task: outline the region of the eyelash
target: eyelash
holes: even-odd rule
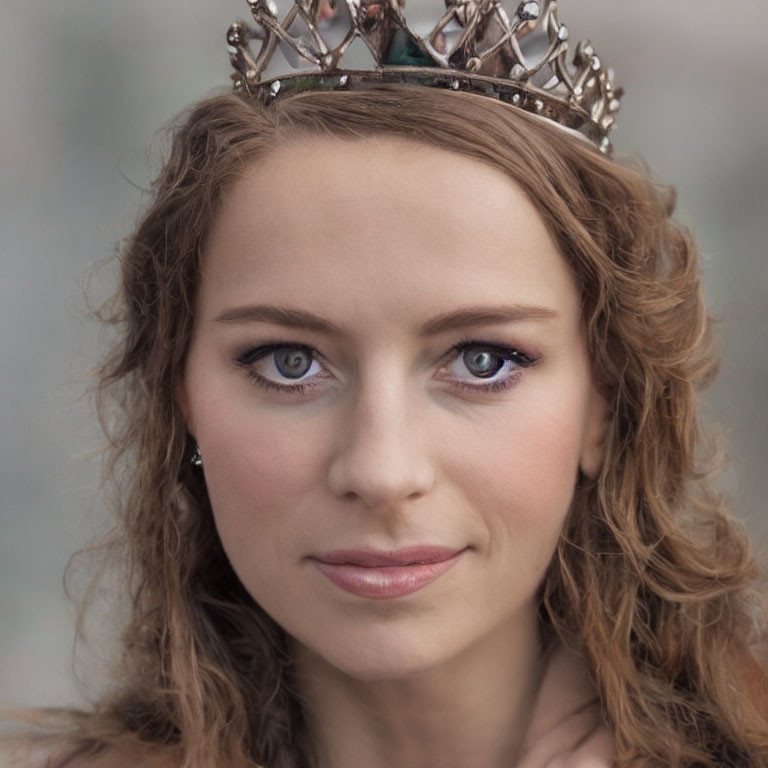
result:
[[[533,366],[538,361],[538,357],[526,354],[515,348],[471,338],[466,338],[451,347],[444,357],[452,360],[467,349],[476,348],[488,351],[500,357],[506,362],[515,362],[518,368],[504,378],[485,385],[468,383],[454,380],[454,385],[462,389],[474,392],[499,392],[507,389],[514,385],[519,377],[519,370]],[[285,342],[272,342],[256,347],[251,347],[236,356],[234,361],[237,366],[245,369],[249,379],[262,388],[279,392],[300,395],[306,394],[315,387],[308,384],[280,385],[255,372],[252,367],[254,363],[270,354],[285,348],[302,350],[314,358],[316,350],[306,344]]]

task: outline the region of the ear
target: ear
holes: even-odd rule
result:
[[[579,463],[581,471],[587,478],[594,479],[599,475],[605,456],[605,441],[609,416],[609,407],[607,398],[593,381],[588,397],[583,439]]]

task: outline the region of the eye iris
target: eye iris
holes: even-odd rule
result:
[[[465,351],[463,358],[464,362],[472,373],[483,378],[489,378],[496,374],[504,365],[504,360],[500,355],[487,351],[475,352]],[[495,358],[499,364],[490,368],[488,367]]]
[[[305,374],[311,365],[312,357],[303,350],[295,348],[286,348],[275,353],[275,363],[280,374],[289,378],[299,378]]]

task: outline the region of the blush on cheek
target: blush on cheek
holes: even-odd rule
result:
[[[558,422],[529,434],[523,446],[515,452],[515,466],[521,478],[530,488],[539,488],[542,493],[547,493],[547,489],[553,491],[558,488],[573,490],[577,475],[580,441],[566,423]]]
[[[514,413],[493,431],[491,439],[471,445],[473,451],[465,450],[453,462],[460,485],[472,488],[472,499],[482,508],[502,511],[496,522],[517,535],[524,534],[532,540],[556,538],[572,501],[578,474],[579,453],[581,442],[581,425],[575,408],[564,398],[559,401],[548,398],[534,404],[523,413]]]
[[[263,530],[270,525],[270,520],[284,515],[286,509],[297,510],[302,506],[302,498],[311,492],[312,483],[316,481],[321,451],[303,432],[289,431],[282,424],[270,430],[269,419],[257,424],[248,422],[230,423],[221,422],[211,426],[206,433],[206,453],[204,457],[205,478],[218,527],[238,528],[236,535],[244,535],[252,530],[254,517],[259,520],[259,527]],[[233,531],[227,531],[226,535],[231,536]]]

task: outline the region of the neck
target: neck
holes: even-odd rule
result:
[[[448,660],[399,678],[362,681],[351,677],[305,648],[296,648],[297,683],[306,705],[311,734],[322,768],[382,768],[398,764],[401,768],[457,768],[471,765],[480,768],[499,768],[517,763],[544,667],[535,613],[531,607],[508,624],[497,628],[480,642]]]

